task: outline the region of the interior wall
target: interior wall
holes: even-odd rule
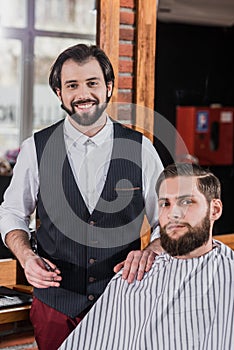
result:
[[[197,26],[191,25],[157,22],[156,61],[155,98],[155,110],[165,117],[171,124],[176,125],[176,105],[183,105],[208,106],[211,104],[220,104],[223,106],[234,106],[234,53],[233,49],[234,37],[234,27],[229,28]],[[232,205],[232,200],[234,193],[234,164],[227,166],[214,166],[209,168],[220,178],[222,189],[222,198],[224,206],[223,214],[221,218],[215,226],[215,234],[234,232],[234,219]],[[174,143],[174,140],[169,141]]]
[[[210,27],[167,23],[157,22],[156,57],[155,103],[156,111],[162,114],[175,126],[175,107],[177,104],[184,105],[209,105],[213,103],[219,103],[225,106],[234,106],[234,52],[233,48],[234,38],[234,28]]]

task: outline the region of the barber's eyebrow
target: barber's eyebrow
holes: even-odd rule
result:
[[[70,79],[72,80],[67,80],[63,83],[65,84],[77,82],[79,81],[75,79]]]
[[[95,80],[100,80],[100,78],[98,77],[92,77],[87,79],[86,80],[86,81]]]
[[[71,80],[67,80],[63,83],[65,84],[77,82],[79,82],[79,80],[75,79],[69,79]],[[91,77],[87,79],[86,80],[86,81],[99,80],[100,82],[100,78],[96,77]]]
[[[160,200],[164,200],[164,201],[168,199],[168,198],[165,197],[161,197],[157,199],[160,201]]]

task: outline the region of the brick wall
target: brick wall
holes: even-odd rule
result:
[[[157,0],[99,0],[98,23],[98,43],[103,50],[107,53],[113,65],[116,77],[115,87],[112,99],[113,105],[109,105],[110,113],[114,118],[135,126],[141,130],[146,130],[153,132],[153,117],[138,111],[135,106],[145,106],[152,109],[154,106],[154,81],[155,59],[156,8]],[[116,105],[115,102],[122,103],[122,105]],[[135,105],[133,109],[131,105]]]
[[[119,42],[119,66],[118,89],[118,101],[125,103],[134,103],[134,72],[135,64],[134,66],[135,44],[136,18],[135,7],[135,0],[120,0],[120,19]],[[128,122],[132,119],[129,114],[131,109],[126,105],[124,109],[122,106],[120,119]]]

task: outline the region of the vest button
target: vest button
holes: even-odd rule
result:
[[[88,280],[91,284],[92,283],[97,280],[96,279],[96,278],[91,276],[88,278]]]
[[[92,226],[93,226],[97,223],[95,221],[91,221],[88,223]]]
[[[88,299],[89,301],[93,301],[95,298],[95,296],[93,295],[88,295]]]
[[[89,262],[90,264],[94,264],[96,261],[95,259],[91,258],[90,257]]]

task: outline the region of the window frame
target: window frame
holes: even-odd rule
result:
[[[97,35],[78,33],[55,31],[36,29],[35,26],[35,18],[36,0],[26,0],[26,23],[24,28],[9,27],[1,26],[2,38],[6,38],[19,40],[21,42],[22,50],[20,73],[21,82],[20,93],[19,137],[19,144],[21,144],[23,140],[32,135],[33,129],[33,102],[34,80],[34,47],[36,38],[39,37],[65,38],[70,39],[85,40],[96,41]]]

